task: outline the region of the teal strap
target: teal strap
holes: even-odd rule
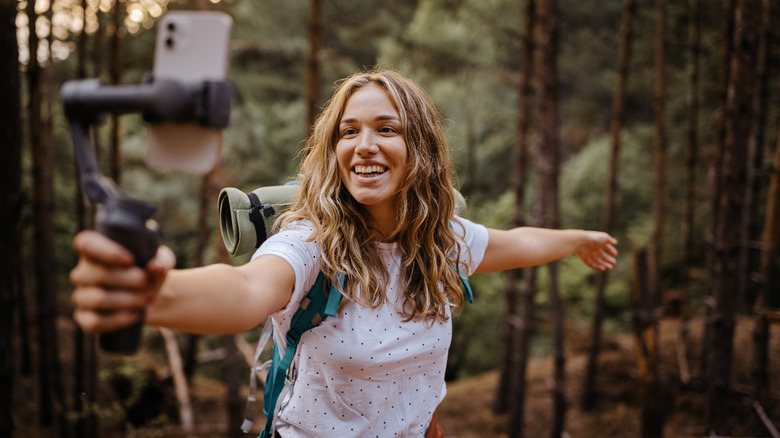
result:
[[[328,316],[336,316],[342,295],[338,288],[328,281],[324,273],[320,272],[314,284],[306,296],[301,302],[299,308],[292,317],[290,328],[286,335],[287,346],[283,357],[279,357],[278,349],[275,344],[273,364],[271,371],[272,378],[271,391],[264,401],[269,406],[264,408],[267,418],[265,427],[259,438],[272,438],[275,419],[279,411],[283,391],[287,380],[287,376],[303,333],[315,327]],[[345,282],[344,275],[338,274],[335,278],[343,291]]]
[[[341,290],[344,290],[345,284],[345,276],[339,272],[336,276],[336,280],[339,285],[338,289],[334,284],[331,284],[327,302],[323,314],[323,318],[330,316],[334,316],[337,314],[339,305],[342,297]]]
[[[465,295],[469,303],[473,305],[473,292],[469,282],[467,278],[459,267],[457,260],[453,266],[457,271],[459,275],[462,284],[462,288]],[[450,219],[449,224],[451,229],[454,230],[453,221]]]
[[[473,292],[469,282],[466,276],[463,275],[462,271],[458,268],[459,276],[463,287],[464,295],[465,293],[467,299],[470,304],[473,304]]]

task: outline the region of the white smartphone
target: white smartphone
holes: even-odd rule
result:
[[[166,14],[158,25],[155,49],[153,73],[154,78],[170,78],[186,81],[198,81],[208,79],[226,79],[229,56],[229,48],[232,25],[232,18],[225,13],[208,11],[175,11]],[[205,174],[213,168],[219,157],[222,139],[221,130],[201,126],[195,123],[180,124],[168,123],[150,124],[146,160],[150,167],[161,170],[172,170],[198,174]]]

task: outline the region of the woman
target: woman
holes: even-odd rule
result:
[[[272,316],[277,342],[282,351],[290,318],[321,270],[331,278],[342,273],[346,279],[340,313],[303,335],[295,360],[297,379],[283,402],[275,430],[283,437],[331,436],[423,436],[438,429],[432,414],[445,394],[444,371],[451,335],[451,307],[463,303],[460,276],[542,264],[575,253],[589,266],[598,271],[611,269],[616,258],[615,239],[604,233],[575,230],[553,230],[525,227],[506,231],[489,229],[454,215],[451,162],[442,121],[427,95],[416,85],[396,72],[380,70],[353,75],[342,83],[319,118],[307,143],[301,167],[301,194],[291,209],[280,218],[280,230],[260,247],[250,263],[238,267],[215,265],[187,270],[173,270],[174,256],[166,247],[142,270],[133,266],[132,257],[118,245],[91,231],[80,233],[74,242],[81,259],[72,272],[74,317],[86,332],[114,330],[135,321],[140,309],[146,308],[147,324],[200,333],[233,333],[246,331]]]

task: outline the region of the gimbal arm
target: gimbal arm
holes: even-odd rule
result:
[[[155,205],[126,196],[109,180],[101,176],[89,135],[90,125],[102,123],[105,113],[142,113],[147,122],[197,123],[204,126],[220,129],[228,125],[233,86],[227,81],[208,80],[196,83],[187,83],[170,79],[154,79],[137,86],[102,86],[97,79],[67,81],[60,91],[73,142],[75,159],[85,195],[93,203],[103,205],[96,219],[96,230],[124,246],[134,254],[136,264],[143,267],[155,254],[159,245],[159,232],[150,220],[156,209]],[[138,321],[127,328],[101,335],[100,344],[104,350],[118,353],[133,354],[139,346],[144,318],[142,314]]]

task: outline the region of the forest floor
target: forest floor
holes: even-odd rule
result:
[[[640,437],[640,418],[643,402],[638,380],[634,338],[631,334],[609,336],[603,344],[596,384],[598,399],[591,412],[583,412],[579,406],[581,387],[587,359],[586,344],[587,334],[569,330],[566,364],[566,395],[568,403],[565,426],[566,436],[574,438]],[[660,326],[661,365],[667,404],[664,437],[705,437],[706,395],[680,383],[680,367],[678,359],[681,345],[685,345],[685,355],[691,359],[690,368],[694,376],[698,370],[702,324],[695,321],[689,326],[685,343],[679,343],[680,321],[676,319],[665,319]],[[470,378],[448,383],[448,395],[438,409],[439,422],[447,438],[479,438],[506,437],[508,415],[495,415],[492,410],[498,379],[498,372],[489,372]],[[736,330],[732,371],[732,388],[735,392],[731,422],[734,437],[756,436],[746,432],[748,426],[758,418],[752,405],[746,402],[751,389],[750,364],[752,357],[752,320],[739,319]],[[552,358],[532,358],[529,364],[525,424],[525,437],[545,437],[550,435],[552,408],[550,384],[553,368]],[[225,385],[215,380],[199,377],[190,385],[197,432],[192,437],[225,437]],[[17,396],[14,414],[18,437],[31,438],[53,436],[51,429],[40,427],[36,410],[36,379],[24,377],[17,380],[15,386]],[[780,427],[780,325],[772,328],[770,351],[771,406],[764,407],[776,427]],[[167,419],[127,433],[119,433],[114,429],[99,436],[144,438],[149,437],[173,438],[186,436]],[[156,400],[154,394],[144,404],[157,412],[166,411],[172,419],[177,414],[169,380]],[[111,429],[108,408],[112,395],[108,394],[103,402],[101,430]],[[140,354],[139,360],[156,369],[149,379],[166,374],[153,360]],[[67,338],[68,323],[62,323],[60,332]],[[65,339],[61,351],[72,351]],[[67,376],[73,371],[67,365],[62,376]],[[264,422],[256,419],[255,429]],[[768,431],[757,436],[771,437]],[[109,386],[101,378],[100,387]]]
[[[587,362],[586,342],[581,347],[573,346],[566,359],[567,381],[566,395],[569,408],[566,415],[565,430],[568,436],[574,438],[608,438],[639,437],[643,399],[639,388],[634,336],[630,334],[611,337],[605,341],[599,361],[600,365],[596,384],[598,400],[591,412],[583,412],[579,406],[582,384]],[[665,319],[660,326],[661,365],[667,403],[664,432],[664,437],[706,437],[706,394],[681,384],[678,351],[698,360],[691,360],[689,366],[692,374],[696,375],[699,365],[699,348],[703,325],[694,321],[688,327],[684,349],[679,342],[680,319]],[[480,376],[448,384],[448,395],[438,409],[440,422],[447,438],[485,438],[506,436],[508,415],[494,415],[491,409],[498,383],[498,372],[491,372]],[[752,337],[753,321],[742,318],[738,323],[735,337],[732,388],[735,392],[734,407],[731,420],[733,437],[756,436],[746,432],[752,421],[759,418],[747,400],[751,390],[750,369],[753,346]],[[553,368],[552,357],[531,359],[527,373],[529,387],[527,395],[524,432],[526,437],[549,437],[552,420],[552,401],[550,385]],[[767,413],[776,427],[780,427],[780,326],[776,325],[772,328],[770,351],[771,359],[770,372],[771,402],[774,408]],[[765,430],[760,436],[770,437],[771,433]],[[581,332],[572,337],[582,338]]]

